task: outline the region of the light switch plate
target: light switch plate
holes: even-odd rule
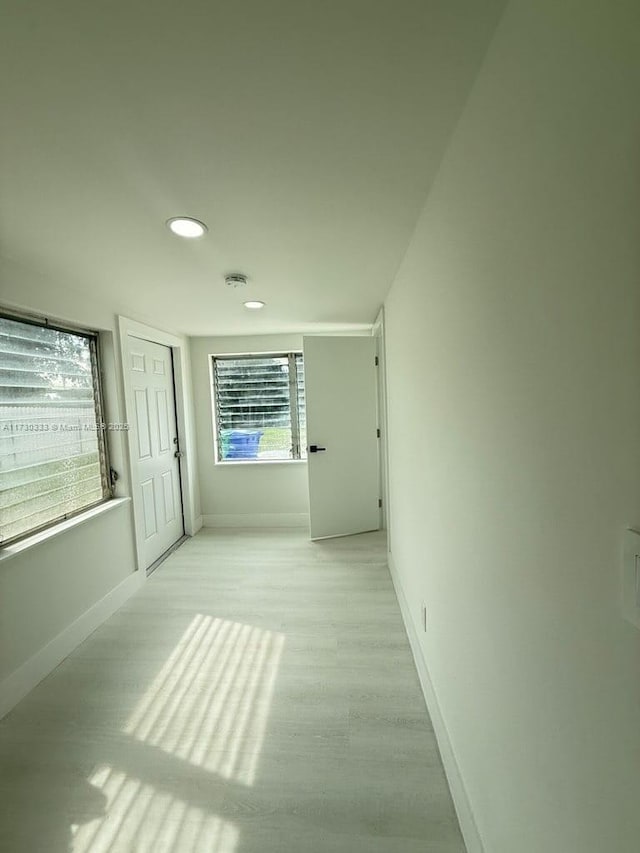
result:
[[[640,629],[640,531],[633,529],[627,529],[624,535],[622,597],[622,606],[624,618],[636,627]]]

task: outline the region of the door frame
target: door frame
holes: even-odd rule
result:
[[[380,492],[382,500],[381,529],[386,530],[387,538],[387,550],[391,553],[391,517],[389,487],[388,423],[387,406],[388,397],[387,392],[386,356],[385,339],[385,322],[384,307],[382,305],[372,328],[372,334],[376,339],[377,344],[376,351],[378,358],[377,399],[378,426],[380,430],[379,455]]]
[[[187,341],[183,338],[122,316],[118,316],[122,378],[124,394],[124,410],[127,423],[132,423],[135,409],[128,367],[130,338],[138,338],[166,346],[172,350],[177,430],[180,450],[184,453],[179,466],[184,530],[185,535],[193,537],[201,525],[195,511],[195,490],[196,476],[192,418],[188,407],[189,393],[189,362]],[[136,488],[138,468],[136,456],[130,438],[130,432],[126,431],[126,439],[129,480],[131,487],[137,569],[144,574],[146,570],[142,544],[138,532],[138,525],[143,516],[143,508]]]

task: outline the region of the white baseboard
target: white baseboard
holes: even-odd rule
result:
[[[0,720],[51,672],[82,642],[133,595],[145,581],[145,572],[135,571],[90,608],[0,683]]]
[[[478,830],[464,782],[426,663],[399,575],[390,552],[388,558],[389,569],[395,589],[422,689],[430,715],[445,771],[463,836],[468,853],[484,853],[485,849]]]
[[[308,527],[309,517],[307,513],[260,513],[258,514],[225,514],[203,515],[203,522],[205,527],[222,528],[254,528]]]
[[[202,514],[195,518],[193,526],[193,531],[191,535],[195,536],[203,526],[204,522]]]

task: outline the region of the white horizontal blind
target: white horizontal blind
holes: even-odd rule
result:
[[[99,427],[100,415],[95,354],[95,341],[92,337],[0,317],[0,541],[5,543],[75,513],[104,499],[108,494],[103,434]]]
[[[297,371],[294,367],[295,354],[228,357],[214,357],[214,378],[215,416],[217,432],[217,452],[219,461],[285,459],[299,458],[298,419],[291,406],[298,406],[300,392],[295,383]],[[302,375],[302,361],[298,372]]]
[[[306,405],[305,400],[305,386],[303,356],[301,353],[296,353],[295,358],[297,385],[297,400],[298,412],[300,457],[306,459],[307,455]]]

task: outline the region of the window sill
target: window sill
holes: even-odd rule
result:
[[[219,467],[262,467],[276,465],[307,465],[307,459],[292,459],[288,460],[280,459],[273,459],[253,460],[249,459],[247,460],[230,460],[220,461],[214,460],[214,464]]]
[[[129,496],[122,498],[113,498],[71,518],[56,524],[44,530],[38,532],[18,542],[4,546],[0,546],[0,563],[46,542],[82,524],[111,510],[130,502]]]

